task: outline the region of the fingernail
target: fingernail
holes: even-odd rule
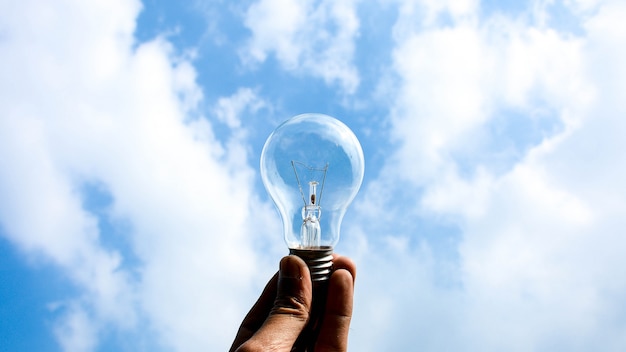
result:
[[[302,278],[301,268],[298,262],[289,257],[285,257],[280,263],[280,278],[288,278],[301,280]]]

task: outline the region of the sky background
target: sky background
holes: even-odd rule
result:
[[[349,348],[354,351],[626,351],[626,138],[626,2],[616,0],[448,1],[298,1],[294,0],[224,1],[109,0],[73,1],[0,0],[0,351],[216,351],[228,349],[242,319],[287,251],[282,239],[280,219],[262,185],[257,165],[265,138],[282,121],[299,113],[316,112],[333,115],[350,126],[362,143],[366,161],[365,183],[345,217],[337,252],[352,257],[359,267]]]

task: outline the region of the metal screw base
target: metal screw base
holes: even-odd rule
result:
[[[332,247],[327,246],[314,249],[290,249],[290,254],[295,255],[303,259],[309,268],[313,284],[322,281],[327,281],[330,276],[332,268],[332,255],[333,251]]]

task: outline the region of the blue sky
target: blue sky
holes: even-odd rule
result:
[[[618,351],[626,349],[626,237],[625,136],[626,92],[626,5],[621,1],[332,1],[265,0],[238,2],[214,1],[0,1],[0,351],[187,351],[226,350],[241,320],[287,251],[282,239],[280,219],[262,185],[257,165],[265,138],[282,121],[299,113],[316,112],[335,116],[350,126],[362,143],[366,161],[365,183],[345,217],[337,252],[353,257],[359,270],[350,340],[351,350]]]

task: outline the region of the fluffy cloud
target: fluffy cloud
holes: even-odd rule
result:
[[[246,135],[237,114],[265,105],[251,90],[244,89],[233,97],[219,100],[215,121],[223,121],[233,140],[219,141],[214,137],[212,123],[196,110],[203,96],[195,81],[195,70],[184,57],[178,57],[167,41],[159,38],[147,43],[134,43],[134,22],[141,5],[134,1],[103,2],[86,4],[69,1],[51,4],[32,1],[2,8],[12,11],[2,15],[0,106],[0,219],[5,235],[27,255],[37,256],[59,268],[78,288],[78,296],[50,305],[58,318],[55,331],[65,351],[92,350],[105,330],[121,334],[137,334],[145,340],[158,335],[150,344],[172,347],[177,350],[225,349],[247,307],[240,305],[241,300],[250,301],[255,293],[249,289],[262,284],[250,275],[265,266],[251,249],[260,241],[251,237],[250,205],[256,203],[251,188],[254,171],[247,165],[247,154],[240,135]],[[111,199],[103,216],[85,205],[94,187]],[[103,220],[124,226],[117,235],[99,230]],[[126,248],[115,243],[129,243]]]
[[[583,33],[577,34],[553,29],[543,20],[555,14],[547,7],[529,17],[509,17],[501,14],[479,15],[478,10],[468,11],[437,10],[450,16],[448,25],[416,26],[406,24],[416,17],[414,7],[406,8],[396,27],[397,46],[394,55],[394,69],[400,83],[392,112],[394,137],[401,146],[389,159],[378,180],[368,185],[366,206],[358,207],[360,214],[376,221],[361,232],[391,223],[405,225],[393,227],[382,240],[371,240],[360,248],[371,257],[365,266],[370,270],[402,271],[407,281],[395,302],[385,301],[386,293],[375,291],[361,298],[382,321],[377,326],[403,326],[427,319],[429,327],[402,328],[394,334],[399,348],[413,342],[427,350],[455,349],[488,350],[585,350],[601,347],[610,350],[625,346],[622,302],[626,283],[618,269],[626,265],[618,250],[626,244],[618,230],[625,226],[622,214],[626,211],[622,184],[626,170],[617,160],[623,159],[623,113],[626,106],[617,96],[624,90],[623,48],[624,28],[617,20],[626,9],[621,3],[609,2],[595,6],[595,11],[572,4]],[[442,254],[439,242],[455,240],[449,231],[442,231],[439,239],[430,238],[405,221],[407,214],[413,214],[414,221],[445,222],[462,233],[458,245],[444,248],[448,256]],[[396,196],[412,191],[416,205],[394,215]],[[407,258],[405,264],[385,264],[384,256]],[[440,286],[441,273],[457,281],[460,285]],[[441,260],[457,268],[447,273],[438,270]],[[510,126],[504,126],[498,115],[508,113]],[[380,347],[359,345],[358,350],[375,350]],[[384,278],[368,277],[369,285]],[[514,137],[525,134],[535,136],[524,140]],[[436,334],[447,330],[454,338]]]
[[[359,75],[353,63],[355,40],[358,35],[359,23],[354,2],[273,0],[262,0],[251,5],[246,12],[245,24],[252,32],[252,37],[242,54],[244,59],[249,63],[264,62],[272,52],[285,69],[301,75],[310,75],[323,78],[327,84],[336,83],[347,93],[353,93],[359,85]]]

